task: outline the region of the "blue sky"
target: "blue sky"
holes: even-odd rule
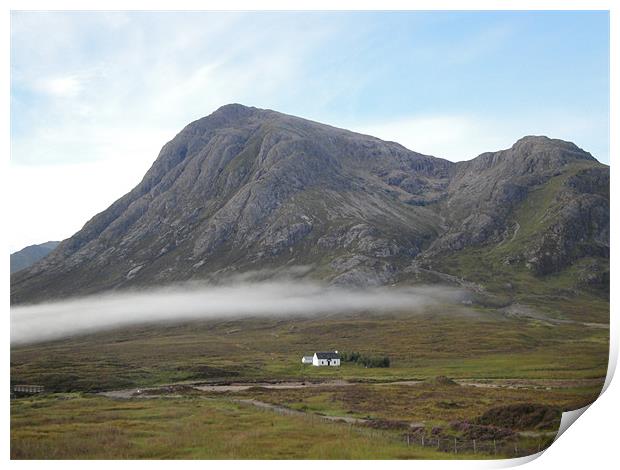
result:
[[[90,218],[134,186],[155,158],[161,146],[188,123],[231,101],[269,108],[398,141],[412,150],[454,160],[470,159],[484,151],[506,148],[523,135],[542,134],[573,141],[603,162],[609,163],[609,18],[606,12],[285,12],[214,13],[78,12],[37,13],[14,12],[11,18],[11,164],[13,193],[25,200],[13,208],[11,248],[70,236]],[[45,200],[25,197],[35,187]]]

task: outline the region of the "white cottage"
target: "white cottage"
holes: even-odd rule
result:
[[[315,353],[312,359],[312,366],[340,366],[340,357],[337,350],[333,352],[315,352]]]

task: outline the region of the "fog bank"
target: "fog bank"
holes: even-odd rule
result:
[[[362,290],[330,287],[315,283],[295,281],[279,281],[275,282],[245,283],[222,286],[209,286],[190,284],[152,290],[106,294],[26,306],[11,307],[11,344],[31,343],[61,338],[73,335],[145,323],[172,322],[189,320],[255,317],[305,316],[314,314],[367,312],[374,313],[416,311],[433,304],[458,302],[465,296],[462,291],[444,287],[428,286],[404,288],[370,288]]]

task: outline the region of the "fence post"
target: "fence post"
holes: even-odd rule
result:
[[[477,440],[473,439],[473,450],[475,454],[476,452],[476,441]]]
[[[454,452],[456,455],[457,451],[457,445],[456,436],[454,439]]]
[[[496,441],[494,438],[493,442],[494,454],[497,454]]]
[[[407,446],[411,445],[410,444],[410,436],[411,435],[407,434]]]
[[[424,437],[422,434],[421,441],[423,447],[425,446]]]

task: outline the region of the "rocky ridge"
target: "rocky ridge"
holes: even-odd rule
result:
[[[583,279],[584,284],[600,282],[608,271],[609,243],[609,168],[572,143],[536,136],[522,138],[508,150],[483,154],[470,161],[456,163],[410,151],[401,145],[272,111],[230,104],[187,126],[164,147],[148,172],[134,189],[85,224],[82,230],[63,242],[45,259],[11,277],[12,303],[30,302],[107,290],[200,279],[216,282],[226,276],[246,272],[272,272],[305,265],[304,275],[339,284],[365,286],[407,281],[407,267],[413,263],[430,264],[432,260],[474,246],[509,245],[504,266],[521,265],[541,277],[567,268],[585,257],[593,264],[593,279]]]

